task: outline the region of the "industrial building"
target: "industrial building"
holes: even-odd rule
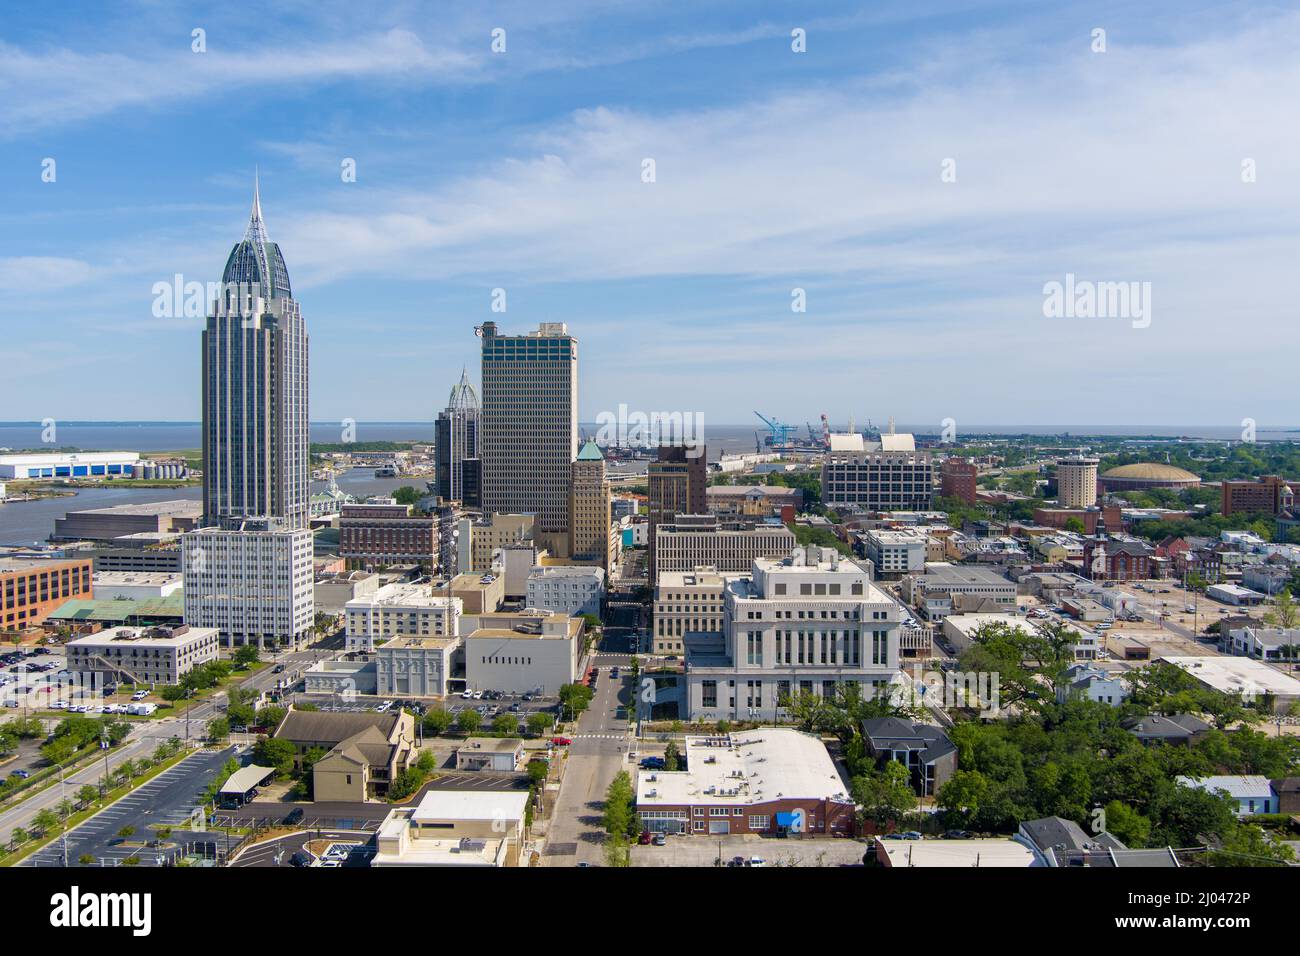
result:
[[[139,454],[134,452],[81,452],[77,453],[31,453],[0,455],[0,480],[22,480],[52,478],[112,477],[131,477],[134,469],[140,460]]]

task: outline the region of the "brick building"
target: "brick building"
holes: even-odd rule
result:
[[[969,505],[974,505],[977,500],[978,467],[965,459],[955,457],[944,460],[941,466],[941,496],[945,498],[956,498]]]
[[[85,558],[61,560],[0,559],[0,630],[21,630],[39,625],[49,615],[72,598],[92,598],[92,559]]]
[[[426,568],[432,565],[438,544],[434,516],[413,514],[410,506],[399,504],[353,504],[342,506],[339,525],[339,552],[349,569],[373,570],[383,566],[403,564],[418,564]]]
[[[1269,475],[1260,478],[1256,481],[1222,481],[1221,486],[1221,513],[1226,516],[1236,513],[1266,513],[1276,515],[1290,510],[1295,505],[1291,483],[1279,476]]]

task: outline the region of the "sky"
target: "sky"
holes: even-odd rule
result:
[[[256,169],[267,229],[282,250],[311,338],[311,419],[413,421],[433,418],[465,365],[477,379],[477,324],[492,319],[508,334],[562,321],[579,340],[580,420],[619,409],[700,413],[710,422],[754,424],[753,409],[789,421],[867,419],[988,425],[1300,423],[1296,284],[1300,202],[1300,11],[1288,3],[962,2],[679,3],[577,2],[359,4],[291,1],[271,4],[63,3],[15,6],[0,25],[0,420],[197,420],[200,317],[155,316],[157,282],[214,282],[246,225]],[[1130,308],[1049,314],[1047,288],[1073,283],[1133,283]],[[495,289],[505,290],[505,313],[492,311]]]

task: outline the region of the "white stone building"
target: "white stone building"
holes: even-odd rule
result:
[[[459,620],[463,610],[463,601],[458,597],[447,598],[444,593],[436,595],[430,586],[405,582],[395,582],[383,586],[372,594],[357,597],[345,603],[346,650],[369,652],[385,641],[400,637],[456,637],[459,633]]]
[[[567,566],[534,566],[528,577],[526,588],[526,607],[562,613],[571,616],[590,614],[599,617],[604,596],[606,575],[603,568],[594,566]]]

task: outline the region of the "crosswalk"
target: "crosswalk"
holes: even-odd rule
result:
[[[570,735],[572,739],[593,739],[616,740],[627,740],[627,734],[604,734],[582,733],[577,733]]]

